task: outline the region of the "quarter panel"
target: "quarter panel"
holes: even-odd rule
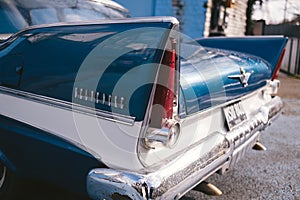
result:
[[[13,171],[20,177],[46,181],[50,183],[58,185],[83,194],[86,193],[85,179],[90,169],[97,167],[105,168],[106,166],[101,162],[85,151],[62,139],[42,130],[0,115],[0,142],[1,150],[13,166]]]

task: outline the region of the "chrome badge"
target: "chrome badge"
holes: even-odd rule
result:
[[[125,105],[125,99],[124,97],[116,96],[111,94],[107,94],[105,93],[92,90],[85,89],[76,87],[74,90],[74,98],[77,99],[84,101],[94,102],[97,104],[99,104],[108,105],[108,106],[117,108],[124,109]]]
[[[233,79],[239,79],[240,83],[244,86],[242,87],[247,87],[248,85],[248,81],[250,77],[254,72],[253,70],[250,72],[246,72],[243,67],[240,67],[240,74],[236,75],[232,75],[228,76],[228,78]]]

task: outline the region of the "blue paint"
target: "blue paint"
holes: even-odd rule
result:
[[[137,77],[130,79],[127,83],[133,83],[140,78],[153,83],[157,72],[159,63],[163,52],[157,49],[163,48],[170,29],[174,26],[169,22],[137,22],[129,24],[99,24],[73,25],[34,28],[22,31],[14,35],[8,40],[0,44],[0,84],[5,87],[66,101],[72,102],[74,82],[78,71],[85,58],[100,44],[107,39],[125,31],[143,28],[159,28],[160,34],[151,34],[160,44],[155,48],[143,48],[137,49],[133,47],[119,45],[119,48],[128,48],[127,52],[111,62],[101,78],[96,76],[97,69],[101,69],[103,62],[96,63],[89,76],[79,83],[81,87],[89,89],[90,82],[96,81],[100,78],[97,90],[111,95],[117,81],[129,71],[144,64],[154,63],[153,67],[146,67],[138,71]],[[59,185],[82,194],[86,194],[86,175],[92,168],[105,168],[105,165],[88,153],[68,142],[47,132],[15,120],[0,115],[0,159],[20,177],[36,179]],[[138,121],[143,120],[153,85],[145,84],[137,89],[131,97],[126,94],[127,85],[123,85],[123,96],[127,97],[124,110],[113,110],[121,114],[130,114]],[[98,104],[96,108],[107,111],[111,111],[111,106]],[[88,106],[96,106],[86,101],[74,102]],[[134,40],[131,44],[141,43],[134,35]],[[100,60],[104,62],[107,56],[103,53]],[[117,45],[115,43],[108,49],[115,49]],[[122,40],[128,39],[121,37],[119,41],[122,45]],[[141,32],[141,37],[146,33]]]
[[[151,63],[159,63],[162,55],[162,51],[156,50],[163,49],[164,41],[168,35],[169,30],[173,25],[169,22],[150,22],[144,23],[93,25],[62,26],[31,29],[17,33],[9,42],[4,43],[0,48],[0,85],[45,96],[71,102],[74,95],[73,89],[78,70],[83,62],[93,49],[106,40],[113,37],[117,34],[125,31],[143,28],[159,28],[157,32],[137,41],[136,38],[143,37],[142,33],[133,37],[127,34],[110,45],[110,47],[104,46],[116,52],[128,51],[111,62],[110,53],[105,50],[101,55],[96,55],[101,62],[97,63],[88,70],[84,71],[87,75],[85,79],[77,83],[77,87],[101,92],[106,94],[107,101],[109,94],[125,97],[125,109],[114,108],[113,112],[135,117],[137,121],[143,120],[151,93],[152,86],[146,83],[154,83],[158,67],[157,64],[137,71],[136,77],[127,80],[129,85],[142,78],[146,85],[140,85],[138,90],[132,95],[127,92],[128,88],[126,84],[122,86],[123,88],[117,94],[113,94],[116,85],[121,78],[129,71],[141,66]],[[111,112],[113,107],[109,105],[98,104],[80,99],[75,99],[74,102],[80,104]],[[147,48],[150,36],[159,45],[155,49]],[[140,44],[144,43],[145,47],[138,49],[133,48],[136,42]],[[16,68],[20,67],[21,64],[23,68],[23,74],[16,73]],[[122,45],[122,40],[127,41],[126,46]],[[105,62],[109,63],[108,67],[103,65]],[[92,35],[91,39],[88,35]]]
[[[253,55],[264,59],[270,66],[273,73],[281,54],[283,49],[284,49],[287,42],[287,38],[280,36],[273,36],[271,37],[246,37],[232,38],[228,37],[210,38],[206,38],[197,40],[198,44],[208,47],[228,50],[240,52]]]
[[[206,49],[206,51],[200,51],[193,57],[181,60],[181,84],[183,95],[185,98],[187,116],[209,108],[237,99],[250,93],[266,85],[266,81],[271,77],[271,70],[268,64],[256,57],[250,57],[247,55],[239,54],[232,52],[221,51],[216,49]],[[231,79],[227,76],[236,75],[240,75],[240,67],[244,68],[246,72],[253,72],[249,79],[247,88],[240,83],[238,79]],[[185,48],[198,48],[200,47],[185,46]]]
[[[8,159],[4,153],[4,152],[1,151],[1,148],[0,150],[0,162],[1,162],[9,169],[13,172],[15,173],[16,172],[16,168],[12,162]]]
[[[98,167],[106,167],[105,165],[88,153],[60,138],[36,128],[6,117],[0,116],[0,146],[1,158],[8,158],[11,164],[7,166],[12,169],[20,177],[34,179],[44,181],[58,185],[82,194],[86,194],[85,184],[86,176],[91,169]],[[14,166],[13,169],[9,166]]]

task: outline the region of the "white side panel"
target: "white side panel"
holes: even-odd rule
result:
[[[173,149],[165,148],[159,148],[141,151],[141,160],[143,160],[144,164],[148,166],[155,166],[159,163],[163,163],[168,159],[176,156],[185,151],[187,147],[193,146],[195,144],[200,142],[199,146],[203,146],[204,150],[207,142],[207,138],[212,134],[216,133],[220,133],[225,135],[229,133],[227,126],[223,108],[232,103],[240,101],[243,108],[247,116],[246,122],[259,112],[261,107],[272,99],[269,95],[262,96],[262,89],[243,97],[239,99],[234,100],[212,108],[187,117],[180,120],[181,130],[177,145]],[[217,144],[213,141],[208,145],[214,146]],[[242,127],[242,124],[238,125]]]
[[[41,129],[66,140],[87,151],[110,167],[134,170],[138,170],[142,168],[136,153],[138,137],[141,129],[141,122],[135,122],[131,125],[123,124],[116,122],[98,118],[95,116],[73,111],[69,109],[65,109],[44,103],[6,94],[0,93],[0,114]]]

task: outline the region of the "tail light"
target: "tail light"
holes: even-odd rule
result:
[[[171,38],[170,50],[165,50],[162,62],[162,66],[159,72],[156,87],[155,94],[152,107],[152,111],[150,119],[149,126],[145,140],[148,147],[153,148],[160,146],[167,146],[171,148],[176,144],[180,131],[180,127],[178,122],[174,118],[174,111],[177,107],[177,93],[176,70],[176,39]]]
[[[278,61],[272,76],[272,79],[271,80],[277,79],[278,77],[278,76],[280,69],[283,59],[285,52],[286,49],[283,49]]]
[[[175,70],[176,62],[176,49],[172,49],[171,51],[165,51],[163,60],[162,62],[163,66],[169,66],[167,67],[162,67],[158,79],[158,84],[157,82],[153,105],[160,105],[162,109],[160,113],[151,113],[154,114],[156,119],[159,115],[159,120],[163,120],[159,123],[159,122],[152,121],[152,125],[157,126],[161,126],[164,120],[167,119],[171,119],[173,116],[173,106],[175,99],[175,74],[176,68]],[[150,118],[153,120],[154,116]]]

